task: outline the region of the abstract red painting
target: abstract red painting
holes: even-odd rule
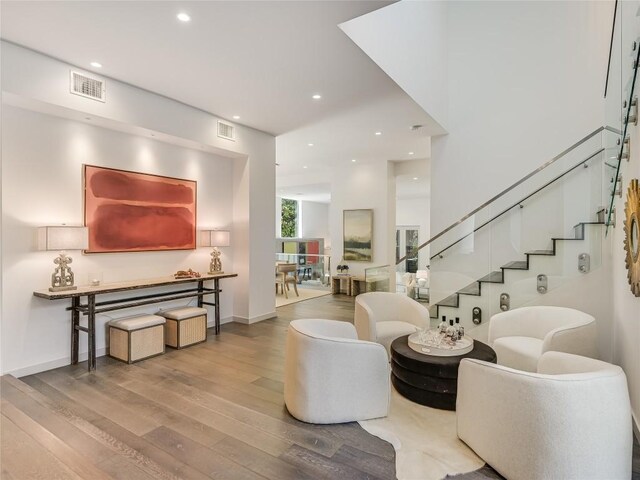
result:
[[[194,181],[87,165],[84,165],[85,222],[89,233],[89,247],[86,253],[130,252],[196,249],[196,211],[197,183]]]

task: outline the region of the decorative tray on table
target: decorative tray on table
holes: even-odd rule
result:
[[[474,346],[473,339],[467,336],[453,342],[443,336],[436,330],[430,330],[426,332],[419,332],[412,334],[408,337],[408,344],[411,349],[419,353],[424,354],[438,356],[454,356],[463,355],[470,352]]]

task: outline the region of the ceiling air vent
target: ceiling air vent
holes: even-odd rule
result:
[[[70,91],[71,93],[95,100],[105,102],[106,94],[105,82],[102,80],[96,79],[75,71],[70,71]]]
[[[235,127],[232,125],[218,120],[217,125],[217,136],[225,139],[235,141]]]

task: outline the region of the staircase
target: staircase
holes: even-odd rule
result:
[[[431,238],[396,264],[396,277],[402,277],[407,271],[407,258],[416,258],[421,249],[430,260],[429,310],[433,325],[443,315],[459,318],[469,334],[483,339],[489,319],[495,313],[524,305],[547,304],[553,297],[560,298],[571,290],[574,299],[580,296],[582,286],[587,284],[590,271],[599,271],[602,259],[602,247],[608,225],[616,221],[607,208],[618,184],[614,173],[619,166],[610,160],[618,155],[621,131],[605,125],[593,131],[550,160]],[[590,261],[589,265],[582,269],[580,258]]]
[[[493,271],[429,307],[430,315],[431,319],[436,319],[440,318],[440,308],[449,317],[472,317],[468,312],[460,312],[461,306],[461,296],[482,297],[483,293],[483,284],[494,284],[509,285],[509,278],[508,271],[524,271],[528,272],[533,268],[535,263],[532,257],[542,256],[545,257],[554,257],[559,254],[560,249],[558,243],[562,242],[585,241],[587,226],[605,226],[605,222],[583,222],[579,223],[573,227],[575,237],[556,237],[551,239],[553,247],[549,250],[537,250],[529,251],[525,253],[526,260],[518,260],[512,261],[500,267],[500,270]]]

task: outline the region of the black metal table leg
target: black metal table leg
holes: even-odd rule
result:
[[[199,279],[198,284],[198,294],[199,294],[197,298],[197,306],[201,308],[203,307],[203,296],[202,294],[204,290],[204,281]]]
[[[79,346],[79,330],[78,330],[80,314],[77,308],[80,303],[80,297],[72,297],[72,303],[71,318],[72,322],[71,327],[71,364],[78,364]]]
[[[87,327],[88,339],[88,370],[92,371],[96,369],[96,355],[95,332],[95,295],[91,294],[88,296],[88,300],[87,304],[88,308],[88,323]]]
[[[217,336],[220,332],[220,304],[219,291],[220,293],[219,284],[219,279],[215,277],[214,282],[214,301],[215,305],[214,309],[215,313],[215,333]]]

